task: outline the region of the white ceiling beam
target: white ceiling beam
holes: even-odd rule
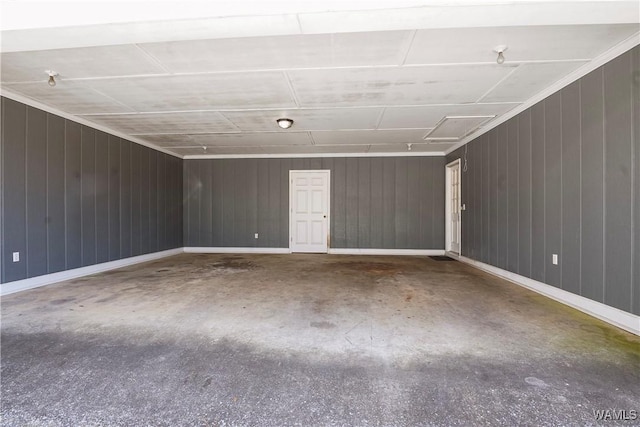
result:
[[[156,17],[152,12],[156,7],[165,10],[162,4],[175,2],[148,2],[146,16],[134,13],[131,8],[144,2],[108,2],[86,2],[95,5],[109,3],[114,12],[104,15],[111,23],[104,23],[87,12],[101,10],[82,7],[82,2],[2,2],[1,51],[8,52],[188,40],[286,35],[350,32],[473,27],[634,23],[640,23],[640,1],[598,1],[522,2],[516,1],[488,4],[478,1],[436,1],[427,6],[405,7],[426,2],[416,0],[394,1],[395,8],[380,8],[393,3],[380,0],[367,2],[347,1],[343,7],[336,2],[325,5],[312,7],[302,2],[287,2],[290,8],[283,8],[284,3],[276,1],[276,7],[269,7],[269,13],[257,5],[253,16],[223,16],[211,17],[206,13],[185,18],[180,12],[174,13],[172,20]],[[49,3],[58,5],[42,22],[20,24],[30,12],[36,18],[43,14],[33,12]],[[31,6],[20,10],[10,9],[19,4]],[[64,26],[45,28],[53,22]],[[362,8],[365,3],[370,10],[352,10]],[[118,19],[136,22],[118,22]],[[181,9],[190,9],[182,4]],[[219,7],[219,2],[211,2]],[[145,21],[136,20],[145,17]]]

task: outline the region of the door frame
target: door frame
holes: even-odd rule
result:
[[[452,167],[457,165],[459,170],[458,191],[459,191],[458,200],[459,205],[458,207],[460,214],[460,219],[458,222],[458,232],[459,250],[453,254],[462,255],[462,226],[461,228],[462,220],[462,184],[461,159],[459,158],[445,165],[445,224],[445,252],[451,252],[451,196],[451,171]]]
[[[327,196],[326,194],[327,212],[326,214],[327,218],[327,253],[329,253],[331,241],[330,237],[331,231],[330,225],[331,217],[331,208],[330,204],[331,198],[331,169],[314,169],[306,170],[289,170],[289,207],[288,211],[289,215],[289,252],[293,253],[292,249],[293,229],[293,204],[294,198],[293,185],[293,175],[296,173],[308,173],[319,172],[327,174]]]

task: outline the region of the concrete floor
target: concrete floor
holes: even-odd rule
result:
[[[625,410],[628,419],[640,408],[640,339],[574,310],[457,262],[438,262],[425,257],[328,256],[322,255],[182,255],[2,297],[1,369],[2,425],[66,426],[353,425],[403,426],[408,425],[638,425],[639,420],[597,422],[594,410]]]

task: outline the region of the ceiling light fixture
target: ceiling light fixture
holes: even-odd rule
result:
[[[288,129],[292,126],[294,122],[292,119],[284,118],[279,118],[281,119],[277,119],[276,121],[279,127],[283,129]]]
[[[52,87],[56,86],[56,84],[55,77],[59,75],[57,72],[50,70],[46,70],[45,73],[47,73],[49,77],[48,81],[48,85]]]
[[[412,150],[412,143],[407,143],[407,150],[410,151]]]
[[[505,61],[504,52],[508,49],[508,45],[499,45],[495,47],[494,47],[493,51],[497,53],[498,55],[496,60],[497,64],[503,64]]]

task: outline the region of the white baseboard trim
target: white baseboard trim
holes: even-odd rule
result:
[[[416,256],[431,256],[444,255],[445,251],[433,249],[426,250],[418,249],[377,249],[355,248],[330,248],[328,252],[329,254],[352,255],[375,255]]]
[[[557,301],[583,312],[618,327],[636,335],[640,335],[640,316],[635,315],[590,299],[572,293],[538,281],[472,259],[447,252],[447,254],[453,258],[511,282]]]
[[[246,254],[250,253],[257,254],[287,254],[291,253],[289,248],[271,248],[249,247],[184,247],[184,253],[205,253],[222,254],[229,253]]]
[[[0,295],[6,295],[63,281],[73,279],[123,267],[150,261],[179,254],[183,252],[182,248],[177,248],[168,250],[102,263],[93,265],[25,279],[4,283],[0,287]]]

